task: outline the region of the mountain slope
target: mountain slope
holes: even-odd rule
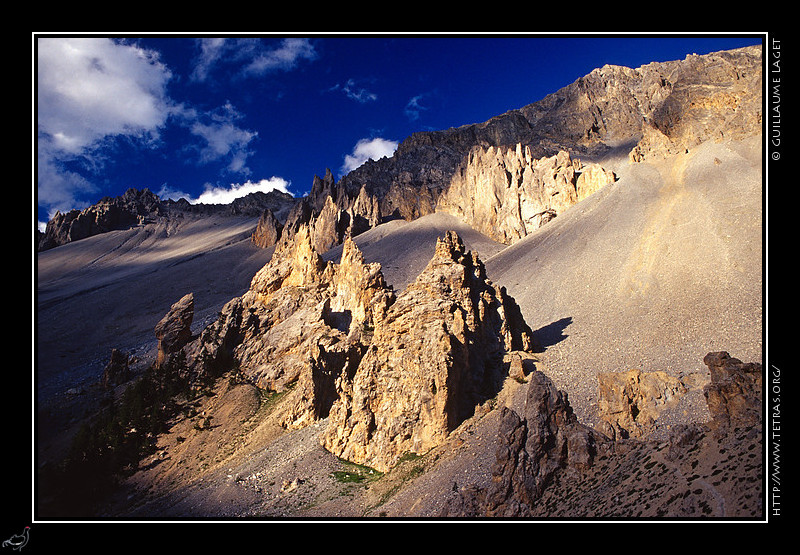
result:
[[[763,241],[760,112],[753,112],[752,86],[761,78],[753,73],[757,48],[635,69],[605,67],[538,103],[479,125],[414,136],[390,159],[368,164],[336,185],[329,179],[315,181],[319,196],[295,204],[286,221],[292,232],[316,227],[328,246],[348,230],[326,228],[347,210],[353,222],[359,205],[369,206],[371,226],[378,198],[384,222],[354,237],[366,263],[379,262],[387,284],[399,293],[421,273],[433,256],[437,239],[454,229],[485,263],[487,277],[514,298],[539,347],[535,377],[508,377],[497,396],[474,408],[474,413],[427,453],[406,455],[380,479],[347,465],[323,449],[319,441],[331,423],[327,417],[306,421],[301,429],[286,429],[280,417],[318,383],[310,381],[269,396],[233,372],[215,384],[212,396],[186,401],[186,417],[176,417],[157,439],[157,451],[140,462],[106,510],[112,516],[434,516],[443,514],[445,501],[465,487],[481,489],[491,483],[500,433],[519,429],[504,409],[536,419],[536,413],[523,410],[533,384],[552,383],[570,397],[554,414],[575,414],[583,425],[594,426],[599,438],[608,430],[599,389],[599,374],[621,375],[631,369],[662,373],[686,386],[681,396],[659,404],[653,427],[660,442],[685,426],[710,420],[702,389],[710,377],[703,365],[705,353],[724,350],[745,361],[762,361]],[[39,463],[47,463],[55,435],[65,441],[90,405],[119,393],[80,395],[64,392],[77,384],[94,393],[113,346],[133,353],[141,367],[151,360],[155,345],[154,326],[177,299],[192,291],[195,302],[194,333],[206,331],[221,309],[237,323],[220,331],[246,329],[255,341],[240,349],[258,359],[272,346],[259,346],[260,334],[279,319],[257,304],[236,314],[222,307],[249,289],[253,275],[271,259],[272,249],[258,249],[250,239],[256,217],[209,215],[163,219],[90,237],[38,253],[37,394],[41,401]],[[452,215],[435,212],[436,198],[448,184],[449,172],[473,146],[509,142],[528,143],[545,153],[561,147],[592,155],[618,178],[507,247],[477,232]],[[326,331],[333,304],[307,309],[313,319],[293,322],[301,332],[313,328],[325,342],[336,339]],[[593,470],[635,467],[636,460],[611,458]],[[617,445],[626,453],[653,448],[647,442]],[[220,343],[242,341],[246,334],[220,334]],[[326,260],[338,262],[343,246],[324,252]],[[317,208],[332,220],[303,220]],[[313,360],[308,368],[323,375],[331,369]],[[320,360],[332,343],[307,351]],[[604,492],[604,508],[614,511],[613,493]],[[342,472],[363,482],[352,487],[341,480]],[[305,302],[302,289],[285,297]],[[337,389],[349,378],[344,372],[335,379]],[[360,330],[368,349],[369,325]],[[296,351],[298,365],[304,364],[304,351]],[[546,499],[555,504],[560,489]],[[294,311],[287,300],[279,309]],[[590,506],[593,492],[583,491]],[[683,493],[682,481],[672,491]]]
[[[531,235],[487,260],[487,272],[517,299],[530,326],[541,331],[543,343],[551,345],[552,353],[545,353],[546,359],[558,364],[560,374],[552,376],[558,387],[568,391],[580,417],[590,422],[594,418],[590,408],[596,397],[595,373],[640,368],[647,371],[664,370],[675,374],[702,371],[701,359],[708,351],[727,350],[744,360],[762,360],[762,188],[760,136],[741,142],[708,143],[697,149],[661,160],[619,167],[620,180],[596,193]],[[703,399],[695,399],[694,411],[703,411]]]

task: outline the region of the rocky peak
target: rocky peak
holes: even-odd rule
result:
[[[168,356],[179,351],[188,343],[192,336],[191,327],[194,315],[194,298],[193,293],[189,293],[172,305],[169,312],[162,318],[155,327],[155,334],[158,340],[158,352],[155,366],[158,367],[162,365]]]
[[[385,471],[406,452],[423,453],[441,443],[453,429],[499,390],[507,372],[503,357],[511,350],[531,350],[532,336],[514,301],[487,279],[484,266],[476,256],[466,250],[458,234],[449,231],[437,244],[434,256],[415,282],[411,283],[388,308],[383,318],[376,318],[373,337],[351,379],[340,379],[338,398],[331,410],[328,428],[323,440],[324,447],[338,456]]]
[[[130,188],[120,197],[104,197],[94,205],[82,210],[73,209],[65,213],[56,212],[47,225],[45,233],[40,239],[38,249],[44,250],[104,232],[142,224],[161,214],[163,210],[160,199],[148,189],[138,190]]]
[[[480,232],[500,242],[510,244],[534,231],[576,203],[614,180],[614,174],[596,164],[585,166],[578,160],[572,159],[569,153],[563,150],[551,157],[535,158],[530,147],[518,143],[513,147],[481,147],[473,149],[453,177],[448,189],[438,198],[437,209],[460,217]]]
[[[270,209],[266,209],[260,217],[255,230],[251,237],[253,244],[261,248],[267,248],[275,245],[279,240],[283,226]]]

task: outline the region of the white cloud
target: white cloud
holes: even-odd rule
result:
[[[287,71],[293,69],[302,60],[316,60],[317,54],[313,46],[308,39],[290,38],[282,41],[280,46],[276,49],[259,52],[246,68],[246,73],[260,75],[275,70],[280,70]]]
[[[74,207],[81,193],[94,192],[95,188],[86,178],[65,169],[65,163],[77,160],[86,167],[100,167],[105,160],[101,149],[111,138],[124,137],[140,141],[147,146],[158,142],[160,129],[175,110],[166,93],[166,86],[172,74],[160,61],[157,54],[134,45],[103,38],[66,38],[38,37],[37,42],[37,118],[38,203],[53,209],[65,210]]]
[[[273,190],[277,190],[291,195],[288,182],[281,177],[272,177],[268,179],[263,179],[257,182],[248,181],[242,184],[232,184],[228,187],[217,187],[207,186],[204,192],[197,198],[193,198],[179,191],[173,190],[166,185],[162,187],[158,194],[163,199],[170,199],[177,200],[183,197],[192,204],[228,204],[239,198],[255,192],[267,193]]]
[[[200,51],[190,77],[195,80],[203,81],[208,77],[211,70],[216,63],[223,55],[226,44],[226,38],[204,38],[197,41]]]
[[[123,135],[144,138],[156,138],[159,127],[164,124],[171,111],[165,88],[172,75],[154,53],[129,44],[118,43],[106,38],[37,38],[37,123],[39,132],[47,136],[55,149],[71,154],[81,154],[108,136]]]
[[[342,166],[340,170],[343,175],[357,168],[369,159],[376,160],[384,157],[388,157],[392,156],[398,145],[398,141],[393,141],[381,138],[374,138],[372,139],[362,139],[358,141],[353,150],[352,154],[346,155]]]
[[[411,98],[408,102],[404,110],[405,114],[410,120],[415,121],[420,118],[420,112],[429,109],[421,104],[421,100],[429,95],[426,94],[421,94]]]
[[[242,117],[229,102],[219,109],[208,114],[198,115],[192,110],[189,114],[189,131],[204,140],[205,146],[199,149],[200,161],[204,163],[218,160],[230,156],[228,171],[248,175],[249,171],[245,164],[247,157],[253,153],[247,149],[250,142],[256,137],[258,133],[239,128],[234,122]]]
[[[204,38],[198,40],[199,50],[192,73],[192,78],[199,81],[207,79],[214,70],[224,63],[240,66],[240,73],[245,76],[258,76],[274,71],[291,71],[303,60],[314,61],[318,55],[313,45],[308,39],[296,38],[283,39],[276,48],[266,48],[260,38]]]
[[[347,97],[360,103],[364,103],[377,100],[377,95],[369,91],[365,88],[357,85],[354,79],[348,79],[344,85],[336,84],[328,90],[335,91],[341,89],[342,91]]]

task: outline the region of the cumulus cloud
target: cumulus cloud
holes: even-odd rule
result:
[[[74,207],[77,195],[94,189],[88,180],[66,167],[77,160],[85,167],[101,167],[103,162],[102,148],[110,139],[123,137],[139,141],[147,146],[158,143],[160,131],[174,110],[165,88],[172,74],[160,61],[157,54],[134,45],[103,38],[41,38],[37,40],[37,125],[38,199],[40,204],[62,210]]]
[[[260,38],[242,38],[205,38],[197,40],[199,52],[195,59],[191,77],[198,81],[206,80],[212,72],[223,64],[231,64],[238,67],[238,72],[243,76],[259,76],[275,71],[290,71],[304,60],[313,61],[318,55],[313,45],[308,39],[298,38],[288,38],[281,41],[276,48],[267,48]]]
[[[143,138],[156,136],[158,130],[165,122],[171,109],[165,88],[172,74],[159,60],[157,54],[130,44],[117,43],[107,38],[38,38],[37,97],[37,121],[39,132],[47,135],[55,149],[77,155],[109,135],[125,135]]]
[[[118,140],[124,140],[148,148],[162,147],[161,135],[169,123],[188,130],[196,141],[181,151],[192,155],[191,161],[200,163],[223,162],[228,172],[244,176],[251,174],[246,162],[252,154],[251,145],[257,134],[239,126],[241,116],[230,103],[209,112],[172,101],[166,89],[174,74],[161,61],[158,53],[126,41],[91,37],[77,38],[37,37],[37,202],[52,215],[56,209],[64,211],[89,204],[81,197],[97,194],[99,189],[91,180],[99,178]],[[224,45],[210,38],[203,55],[206,65],[214,62]],[[275,55],[288,64],[292,55],[285,53]],[[297,45],[288,44],[284,50],[303,52]]]
[[[227,187],[206,186],[205,191],[196,198],[179,191],[171,189],[164,184],[158,194],[163,199],[177,200],[183,198],[192,204],[228,204],[239,198],[255,192],[267,193],[273,190],[277,190],[291,195],[288,182],[280,177],[272,177],[268,179],[263,179],[256,182],[250,181],[240,184],[232,184]]]
[[[360,166],[368,160],[377,160],[384,157],[388,157],[392,156],[398,145],[399,142],[381,138],[374,138],[370,139],[362,139],[357,142],[351,154],[345,156],[344,163],[340,170],[342,175],[346,174]]]

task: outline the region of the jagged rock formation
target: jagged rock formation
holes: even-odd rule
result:
[[[291,390],[292,399],[280,421],[287,428],[303,427],[330,414],[329,433],[322,439],[324,447],[339,456],[386,470],[406,451],[424,452],[438,444],[482,403],[497,393],[510,370],[521,378],[530,368],[525,356],[506,356],[515,351],[530,352],[533,348],[531,333],[513,299],[487,279],[483,265],[452,231],[439,241],[427,269],[397,297],[383,279],[379,264],[367,264],[352,240],[346,239],[340,263],[325,262],[313,246],[311,230],[302,225],[291,243],[282,241],[271,261],[253,279],[249,291],[227,303],[216,320],[184,349],[191,379],[198,380],[232,369],[253,385],[272,391]]]
[[[255,230],[251,237],[253,244],[261,248],[267,248],[275,245],[279,240],[283,226],[277,219],[274,214],[270,209],[266,209],[260,217]]]
[[[500,242],[510,244],[528,235],[574,204],[614,180],[613,173],[595,164],[584,167],[580,160],[573,160],[565,150],[551,157],[535,159],[529,146],[524,147],[518,143],[515,148],[493,147],[474,149],[453,177],[448,189],[439,197],[436,209],[461,217],[475,229]]]
[[[160,367],[170,355],[179,351],[188,343],[192,336],[191,327],[194,316],[194,293],[188,293],[171,306],[170,310],[158,323],[155,327],[155,334],[158,341],[157,357],[155,363],[155,367]]]
[[[761,465],[758,447],[762,435],[760,365],[756,363],[745,364],[723,352],[707,354],[703,361],[711,371],[711,383],[705,387],[712,422],[675,426],[667,443],[654,444],[646,439],[612,439],[580,423],[572,412],[564,393],[558,391],[540,371],[530,374],[524,417],[509,409],[504,409],[498,432],[496,456],[490,487],[484,491],[472,486],[464,487],[448,500],[440,516],[499,516],[503,517],[625,515],[634,515],[627,502],[636,503],[639,516],[733,516],[750,514],[751,506],[761,504],[758,488]],[[738,480],[749,482],[744,490],[735,485]],[[623,373],[626,378],[636,377],[639,373]]]
[[[290,208],[297,202],[291,195],[275,190],[265,193],[258,192],[236,199],[232,203],[223,205],[191,204],[185,199],[174,200],[162,200],[147,188],[139,190],[131,188],[119,197],[105,197],[93,205],[82,210],[75,209],[63,214],[58,212],[51,218],[43,234],[39,233],[37,240],[39,251],[45,250],[102,233],[150,223],[162,218],[201,217],[213,214],[261,216],[266,209],[271,211],[279,221],[284,220]]]
[[[539,370],[530,374],[523,417],[504,406],[498,433],[496,460],[492,473],[492,481],[487,490],[482,491],[470,485],[461,490],[445,507],[442,516],[467,516],[522,517],[531,516],[531,510],[556,474],[568,468],[580,473],[590,468],[597,453],[597,442],[608,441],[602,435],[598,436],[592,429],[579,423],[570,406],[565,393],[557,390],[550,380]]]
[[[695,374],[677,377],[663,372],[642,372],[639,368],[624,372],[598,372],[598,415],[601,422],[600,430],[611,438],[643,437],[655,431],[656,421],[663,410],[689,391],[700,387],[701,377]]]
[[[302,225],[292,242],[281,242],[272,259],[253,279],[249,291],[224,306],[217,321],[202,331],[197,340],[187,348],[187,360],[195,376],[215,375],[235,364],[238,372],[247,380],[261,388],[273,391],[283,391],[292,386],[297,399],[294,408],[286,414],[282,424],[288,427],[297,427],[326,416],[334,399],[334,382],[343,371],[358,364],[362,354],[365,333],[381,315],[393,298],[393,293],[385,283],[378,264],[365,264],[360,252],[352,241],[345,241],[341,264],[326,263],[312,245],[312,237],[308,228]]]
[[[315,175],[310,194],[299,200],[287,217],[281,238],[286,243],[290,243],[301,227],[306,227],[310,234],[312,244],[317,252],[321,253],[379,224],[382,220],[380,208],[376,198],[368,194],[365,187],[354,190],[341,183],[337,185],[329,168],[322,179]]]
[[[738,359],[731,357],[726,351],[709,353],[703,359],[711,373],[711,383],[704,387],[704,392],[712,419],[712,425],[718,433],[725,434],[731,428],[751,427],[762,423],[762,400],[763,396],[762,375],[762,365],[757,363],[744,363]]]
[[[341,381],[339,398],[332,409],[327,433],[322,444],[335,455],[385,471],[406,452],[423,453],[442,442],[449,432],[474,412],[475,407],[496,393],[504,379],[503,358],[506,352],[532,350],[531,333],[513,300],[488,280],[482,263],[465,249],[459,237],[451,232],[438,241],[434,256],[420,276],[401,293],[382,318],[376,319],[373,338],[353,377]]]

